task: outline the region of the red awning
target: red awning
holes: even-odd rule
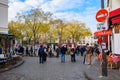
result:
[[[120,8],[116,9],[112,11],[109,12],[108,23],[109,28],[111,25],[112,25],[120,23]]]
[[[120,23],[120,16],[116,17],[112,19],[112,24],[115,24]]]
[[[94,33],[94,36],[100,36],[111,35],[112,33],[112,31],[110,30],[105,30],[103,31],[99,31]]]
[[[116,17],[114,16],[120,15],[120,8],[117,9],[110,12],[109,13],[109,18]]]

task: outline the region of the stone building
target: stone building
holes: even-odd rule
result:
[[[3,33],[8,34],[8,0],[0,0],[0,33]]]
[[[107,2],[107,8],[109,12],[108,22],[108,26],[111,31],[112,29],[112,34],[110,38],[111,46],[110,44],[112,52],[116,54],[120,54],[120,43],[119,45],[120,37],[120,0],[106,0]]]
[[[0,0],[0,54],[10,52],[11,49],[12,51],[13,39],[14,36],[10,34],[8,34],[8,0]]]

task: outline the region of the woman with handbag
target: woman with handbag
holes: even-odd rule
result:
[[[87,50],[88,63],[90,66],[92,62],[92,47],[88,47]]]

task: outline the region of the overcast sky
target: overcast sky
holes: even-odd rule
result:
[[[8,17],[9,21],[14,20],[14,18],[16,15],[16,13],[21,12],[27,11],[28,10],[32,8],[33,7],[41,6],[39,7],[41,7],[43,11],[49,11],[55,15],[53,16],[57,16],[55,17],[66,20],[74,20],[72,19],[78,20],[82,22],[86,23],[86,27],[90,27],[90,28],[92,32],[96,31],[96,26],[97,22],[95,18],[96,11],[97,12],[100,8],[100,0],[9,0],[9,16],[8,14],[9,18]]]

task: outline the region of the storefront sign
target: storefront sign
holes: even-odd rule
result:
[[[112,33],[112,31],[110,30],[105,30],[103,31],[99,31],[94,33],[94,36],[100,36],[111,35]]]
[[[102,30],[106,30],[107,29],[106,26],[107,26],[103,21],[102,23],[98,23],[97,26],[97,30],[100,30],[98,31]]]

